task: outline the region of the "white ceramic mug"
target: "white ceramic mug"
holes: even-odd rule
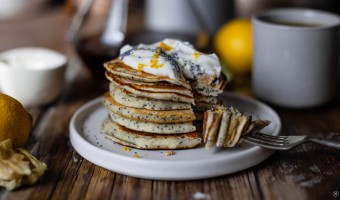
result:
[[[35,47],[26,47],[22,48],[17,48],[0,53],[0,91],[11,96],[21,102],[26,107],[33,107],[43,105],[51,102],[61,93],[64,83],[64,76],[67,60],[65,56],[57,52],[48,49]]]
[[[220,26],[228,20],[232,18],[233,14],[233,7],[234,9],[233,1],[225,0],[192,0],[192,3],[195,8],[191,8],[189,0],[145,0],[145,24],[147,29],[150,30],[163,33],[176,33],[181,34],[196,35],[202,31],[198,20],[193,11],[193,9],[197,9],[197,14],[199,14],[203,21],[205,23],[210,34],[214,34]]]
[[[285,9],[276,9],[264,11],[257,14],[252,17],[253,34],[253,62],[252,85],[254,94],[259,98],[273,104],[285,107],[296,108],[306,108],[321,105],[331,101],[336,93],[338,70],[338,35],[340,19],[337,15],[322,11],[310,9],[300,9],[289,8]]]

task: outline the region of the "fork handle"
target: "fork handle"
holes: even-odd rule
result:
[[[326,146],[335,148],[340,149],[340,141],[333,140],[320,138],[312,137],[308,137],[306,138],[308,142],[309,141],[316,143],[321,144]]]

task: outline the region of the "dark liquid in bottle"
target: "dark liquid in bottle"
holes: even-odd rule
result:
[[[82,38],[76,41],[76,49],[80,57],[83,61],[86,66],[91,72],[95,77],[105,79],[105,75],[104,74],[105,70],[103,66],[103,63],[114,59],[118,57],[119,55],[119,49],[121,48],[107,46],[102,43],[101,40],[100,36],[94,36],[92,37],[86,38]]]

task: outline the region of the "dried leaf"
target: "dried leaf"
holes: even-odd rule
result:
[[[0,186],[4,186],[8,190],[12,190],[22,185],[28,184],[30,185],[35,183],[41,175],[45,172],[47,168],[46,164],[40,161],[23,149],[18,149],[12,150],[12,141],[9,139],[0,143]]]

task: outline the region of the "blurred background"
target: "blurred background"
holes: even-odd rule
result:
[[[74,51],[76,56],[82,61],[86,69],[95,77],[102,77],[102,63],[118,56],[119,48],[122,44],[152,43],[168,37],[189,41],[201,51],[206,52],[214,52],[218,54],[224,66],[224,71],[232,81],[237,79],[229,87],[243,93],[251,95],[250,87],[251,59],[251,29],[249,19],[251,15],[261,10],[270,8],[293,7],[311,8],[329,11],[336,14],[340,14],[340,0],[208,0],[112,0],[0,0],[0,51],[22,46],[49,46],[63,52]],[[228,58],[237,54],[235,47],[221,44],[231,42],[226,40],[240,40],[244,42],[241,52],[242,57],[235,60],[228,60]],[[120,41],[118,45],[109,45],[103,41],[103,35],[119,31],[117,37]],[[241,78],[234,79],[235,75]]]

